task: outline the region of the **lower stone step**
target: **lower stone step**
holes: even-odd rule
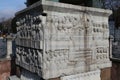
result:
[[[10,80],[22,80],[16,76],[11,76],[7,79]]]
[[[97,71],[92,71],[84,73],[82,73],[74,75],[67,76],[61,77],[61,80],[101,80],[100,75],[101,71],[99,70],[95,70]]]

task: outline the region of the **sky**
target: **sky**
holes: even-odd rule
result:
[[[26,7],[24,3],[27,1],[25,0],[0,0],[0,18],[4,18],[2,17],[7,18],[14,17],[14,16],[16,12],[21,10],[25,8]]]
[[[16,12],[21,10],[25,8],[26,7],[24,3],[27,1],[25,0],[0,0],[0,19],[4,17],[5,18],[7,18],[14,17],[14,16]],[[109,0],[107,0],[108,2],[109,2]],[[118,1],[119,1],[120,0],[118,0]],[[108,3],[108,4],[109,4],[109,3]]]

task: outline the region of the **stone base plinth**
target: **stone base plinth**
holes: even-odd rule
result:
[[[76,74],[67,76],[64,76],[56,78],[46,79],[49,80],[111,80],[111,67],[107,68],[106,68],[99,70],[91,71],[83,73]],[[23,80],[45,80],[41,78],[36,74],[32,73],[24,69],[22,69],[21,75],[20,79]]]
[[[101,70],[101,80],[111,80],[111,67],[107,68],[105,68]]]
[[[118,60],[116,61],[112,61],[112,66],[111,73],[112,71],[111,76],[111,80],[120,80],[120,61]]]
[[[42,79],[37,75],[33,73],[31,73],[31,72],[24,69],[22,69],[21,74],[21,75],[20,79],[23,80],[44,80]]]

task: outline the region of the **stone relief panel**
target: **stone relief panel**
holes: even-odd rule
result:
[[[109,59],[109,31],[108,22],[108,18],[104,16],[93,16],[94,20],[93,18],[93,38],[94,44],[93,42],[94,48],[94,50],[96,58],[96,63],[98,68],[102,68],[106,67],[111,66],[111,63]]]
[[[42,61],[43,63],[42,59],[43,60],[42,56],[44,55],[42,53],[44,52],[42,50],[30,48],[17,46],[16,50],[17,50],[16,56],[17,60],[16,58],[16,64],[19,65],[24,68],[32,72],[37,73],[41,76],[42,76]]]
[[[17,31],[16,46],[17,44],[16,51],[16,64],[34,73],[36,73],[40,76],[42,76],[42,71],[43,55],[43,32],[42,19],[42,15],[32,14],[28,13],[30,14],[27,14],[23,15],[23,17],[18,18],[18,21],[16,23],[18,27],[17,26]]]
[[[51,50],[53,51],[57,49],[68,49],[73,52],[78,51],[79,53],[79,51],[84,49],[84,27],[82,23],[82,21],[83,19],[79,17],[81,16],[73,14],[52,13],[54,15],[49,15],[47,16],[46,25],[48,27],[46,31],[47,32],[46,35],[47,41],[45,42],[49,42],[47,44],[48,47],[46,47],[46,50],[49,50],[47,51]],[[51,21],[53,22],[50,22]]]
[[[85,70],[85,65],[84,52],[85,54],[84,47],[84,40],[85,36],[84,35],[85,31],[83,21],[84,23],[83,15],[75,14],[70,14],[54,12],[49,12],[47,15],[46,20],[46,24],[45,35],[46,42],[45,43],[45,49],[46,53],[44,67],[46,71],[45,72],[46,77],[59,76],[62,74],[71,74],[75,72],[73,71],[77,71],[78,67],[83,73]],[[81,60],[81,62],[78,61]],[[80,66],[81,65],[83,66]],[[47,67],[48,66],[50,67]]]
[[[18,38],[20,39],[15,41],[17,41],[16,44],[19,45],[27,47],[38,48],[36,49],[41,49],[41,46],[38,44],[43,44],[41,43],[43,39],[43,28],[41,27],[43,27],[41,23],[41,20],[42,16],[41,15],[35,16],[35,17],[30,15],[26,15],[25,18],[20,18],[17,23],[17,25],[20,27],[17,27],[17,38]]]

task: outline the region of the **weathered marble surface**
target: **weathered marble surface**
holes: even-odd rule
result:
[[[17,58],[16,60],[16,64],[32,72],[37,74],[45,79],[47,79],[59,77],[69,75],[79,74],[84,72],[95,71],[102,68],[111,67],[111,63],[109,59],[109,34],[108,17],[111,13],[111,11],[107,10],[92,8],[77,6],[66,4],[54,2],[46,1],[41,1],[15,14],[18,20],[16,22],[18,26],[17,29],[17,35],[16,42],[17,46],[16,51]]]

